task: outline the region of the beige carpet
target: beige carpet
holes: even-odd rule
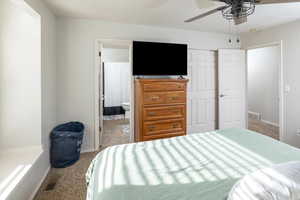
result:
[[[97,152],[93,153],[86,153],[82,154],[80,160],[72,166],[62,169],[51,169],[46,179],[42,185],[35,199],[36,200],[86,200],[86,193],[85,174],[88,168],[90,163],[97,153]],[[123,144],[129,142],[129,135],[123,132],[124,130],[124,126],[128,124],[128,120],[110,120],[108,121],[104,121],[103,149],[106,147],[118,144]]]
[[[90,163],[96,154],[97,153],[86,153],[81,155],[80,161],[73,165],[67,168],[61,169],[52,169],[48,175],[36,197],[35,200],[86,200],[85,174]],[[53,188],[46,188],[51,187]]]

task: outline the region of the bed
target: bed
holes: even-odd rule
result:
[[[153,141],[122,145],[110,147],[99,153],[92,162],[88,170],[86,178],[88,186],[87,190],[87,200],[202,200],[225,200],[232,186],[242,177],[256,170],[273,165],[290,161],[300,160],[300,150],[257,133],[248,130],[238,129],[223,130]]]

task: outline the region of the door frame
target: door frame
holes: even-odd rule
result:
[[[263,48],[267,47],[278,46],[280,50],[279,74],[278,82],[279,86],[279,99],[280,97],[279,104],[279,137],[280,141],[283,141],[283,139],[286,133],[286,105],[285,86],[285,82],[283,64],[283,42],[281,39],[280,41],[276,41],[274,42],[257,45],[250,46],[246,48],[246,75],[247,73],[246,80],[246,84],[247,95],[248,93],[248,51],[250,50]],[[246,98],[247,108],[247,117],[248,115],[248,97]],[[248,116],[246,122],[248,128]]]
[[[103,83],[102,85],[103,77],[103,68],[101,56],[99,54],[103,49],[103,45],[107,44],[112,45],[120,45],[129,47],[129,52],[130,74],[130,83],[131,81],[130,90],[130,142],[134,141],[134,78],[132,75],[132,50],[133,40],[105,39],[96,39],[95,44],[95,61],[94,70],[95,74],[94,81],[94,94],[95,92],[94,101],[94,137],[90,137],[95,140],[90,142],[94,144],[94,151],[98,151],[102,145],[103,139],[102,140],[103,134],[103,103],[101,95],[103,92]],[[100,132],[100,126],[102,127]]]

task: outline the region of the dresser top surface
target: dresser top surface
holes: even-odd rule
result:
[[[146,83],[157,82],[187,82],[190,80],[186,79],[147,79],[141,78],[139,79],[135,79],[136,82]]]

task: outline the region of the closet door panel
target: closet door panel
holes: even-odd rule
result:
[[[214,130],[216,129],[216,97],[217,90],[216,86],[217,76],[217,61],[216,52],[212,51],[196,50],[189,50],[188,77],[189,81],[188,86],[188,99],[187,104],[188,108],[187,113],[188,111],[188,132],[189,134],[202,132]]]

